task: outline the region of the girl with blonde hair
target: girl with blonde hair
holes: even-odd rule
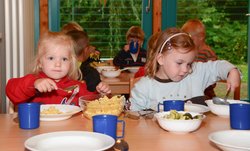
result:
[[[14,105],[25,102],[39,102],[45,104],[67,104],[78,105],[78,98],[83,95],[96,94],[96,92],[89,92],[86,87],[86,83],[78,81],[80,74],[76,58],[74,51],[74,43],[72,39],[68,36],[62,33],[56,32],[48,32],[43,35],[40,39],[38,45],[38,52],[35,59],[33,72],[32,73],[20,78],[14,78],[9,80],[6,87],[6,91],[7,95]]]

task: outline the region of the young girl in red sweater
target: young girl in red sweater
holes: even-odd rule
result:
[[[78,105],[78,99],[80,96],[92,94],[97,92],[89,92],[86,87],[86,84],[82,81],[78,81],[80,74],[76,58],[74,51],[74,43],[72,39],[68,36],[62,33],[56,32],[49,32],[44,34],[39,41],[38,48],[38,53],[35,59],[33,73],[32,73],[20,78],[14,78],[9,80],[6,87],[6,93],[7,95],[14,105],[24,102],[39,102],[43,104],[67,104]],[[98,92],[104,93],[110,93],[111,91],[107,85],[102,87]],[[74,89],[68,91],[64,89],[73,86]]]

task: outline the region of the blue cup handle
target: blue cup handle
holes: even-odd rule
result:
[[[156,111],[160,112],[160,106],[162,105],[163,107],[163,103],[159,103],[158,106],[158,110]]]
[[[117,136],[117,138],[123,138],[124,136],[125,125],[125,121],[121,120],[118,120],[117,123],[121,123],[122,125],[122,135],[121,136]]]

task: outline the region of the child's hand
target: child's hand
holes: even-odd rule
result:
[[[240,76],[240,71],[239,73],[238,69],[235,68],[231,70],[228,75],[227,82],[227,90],[229,90],[230,88],[231,92],[233,92],[237,89],[236,88],[240,86],[241,79]]]
[[[99,93],[104,94],[110,94],[111,93],[111,89],[110,88],[106,83],[100,82],[96,87],[96,89]]]
[[[34,82],[34,86],[38,91],[42,93],[43,92],[51,92],[53,90],[57,90],[58,88],[55,82],[55,81],[52,80],[48,78],[39,78],[41,79],[38,79]]]
[[[124,45],[124,48],[123,48],[125,52],[128,52],[129,50],[129,45]]]

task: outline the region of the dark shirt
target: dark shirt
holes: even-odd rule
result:
[[[122,68],[130,66],[144,66],[146,62],[147,51],[144,49],[142,48],[141,47],[136,61],[134,61],[129,51],[120,50],[116,56],[115,56],[113,60],[113,64],[116,66],[120,66],[118,67]]]
[[[83,79],[84,80],[85,80],[87,86],[87,90],[92,92],[96,90],[96,87],[101,81],[99,72],[94,68],[90,66],[89,62],[83,62],[80,67],[81,73],[82,71]]]

